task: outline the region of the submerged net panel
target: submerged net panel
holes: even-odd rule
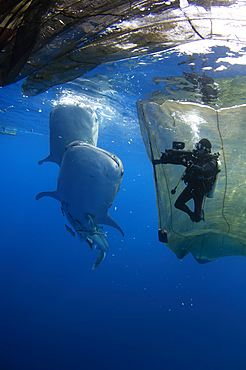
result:
[[[195,143],[205,136],[212,142],[212,152],[220,152],[221,170],[217,187],[214,198],[205,198],[204,212],[205,220],[198,223],[192,223],[188,215],[174,207],[175,201],[185,186],[181,179],[185,167],[180,165],[164,164],[153,165],[157,205],[158,211],[159,229],[168,230],[168,239],[167,246],[180,258],[191,252],[200,263],[208,262],[222,256],[239,255],[246,255],[246,223],[245,219],[246,199],[245,173],[246,169],[246,139],[244,133],[246,126],[245,116],[246,112],[246,105],[216,110],[208,106],[191,103],[184,103],[167,100],[163,103],[157,103],[153,98],[137,102],[137,107],[141,132],[148,156],[151,162],[160,158],[162,152],[172,147],[172,141],[183,141],[188,149],[192,150]],[[178,184],[176,195],[172,195],[171,191]],[[186,204],[193,210],[193,199]]]

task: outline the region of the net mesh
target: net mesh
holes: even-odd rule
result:
[[[182,165],[158,164],[153,166],[157,205],[158,211],[159,229],[168,231],[168,240],[167,245],[180,259],[190,252],[201,263],[208,262],[222,256],[239,255],[246,255],[246,230],[244,226],[245,222],[246,196],[245,178],[246,162],[246,139],[244,133],[246,126],[246,104],[229,108],[215,109],[211,107],[194,103],[167,100],[163,102],[156,101],[152,98],[137,102],[138,116],[142,135],[148,156],[151,162],[160,158],[162,152],[171,147],[174,140],[185,142],[187,149],[193,149],[194,145],[203,137],[207,137],[212,142],[212,152],[220,152],[221,170],[217,187],[214,198],[205,198],[204,209],[205,220],[198,223],[192,223],[188,215],[175,208],[174,204],[185,185],[180,180],[185,169]],[[173,196],[170,191],[178,184],[177,193]],[[193,210],[193,199],[186,204]]]
[[[27,77],[23,84],[22,88],[24,95],[36,95],[55,85],[70,81],[86,73],[102,63],[111,62],[164,50],[192,41],[208,39],[227,40],[245,43],[246,9],[244,2],[231,0],[193,0],[189,1],[169,0],[162,1],[156,0],[99,0],[95,1],[85,0],[8,0],[0,0],[0,86],[6,85]]]

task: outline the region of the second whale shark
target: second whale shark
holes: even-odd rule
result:
[[[81,141],[76,141],[68,145],[63,156],[57,183],[57,191],[48,191],[39,193],[36,197],[36,201],[45,196],[49,196],[61,202],[63,212],[74,229],[78,236],[81,242],[86,241],[91,247],[99,250],[99,254],[97,259],[94,264],[93,269],[99,266],[105,257],[108,250],[108,244],[105,238],[105,234],[101,232],[98,224],[108,225],[113,227],[120,231],[123,236],[125,235],[120,227],[108,214],[108,210],[113,203],[114,199],[120,188],[124,171],[122,162],[117,156],[107,151]]]
[[[45,158],[39,161],[38,164],[42,164],[44,162],[52,162],[56,163],[60,166],[65,149],[70,143],[76,140],[81,140],[97,147],[98,133],[98,120],[95,112],[89,107],[84,107],[73,105],[59,105],[52,109],[49,120],[50,142],[50,154]]]

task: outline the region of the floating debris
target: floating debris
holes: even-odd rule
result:
[[[12,135],[14,136],[16,135],[16,131],[15,130],[11,130],[7,129],[6,128],[2,126],[0,129],[0,133],[4,135],[4,134],[8,135]]]

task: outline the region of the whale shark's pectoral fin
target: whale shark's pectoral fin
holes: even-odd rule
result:
[[[54,162],[55,163],[53,156],[51,154],[49,155],[45,158],[39,161],[38,162],[39,166],[40,165],[45,162]]]
[[[106,255],[106,252],[104,252],[100,250],[99,249],[99,253],[97,258],[92,268],[92,270],[94,270],[101,264],[104,259]]]
[[[42,192],[36,195],[35,199],[38,200],[43,197],[48,196],[53,198],[59,201],[61,200],[59,199],[57,191],[48,191],[46,192]]]
[[[110,215],[107,215],[107,218],[103,221],[105,222],[101,222],[104,224],[115,228],[122,234],[123,237],[124,235],[124,233],[120,226],[112,219]]]

